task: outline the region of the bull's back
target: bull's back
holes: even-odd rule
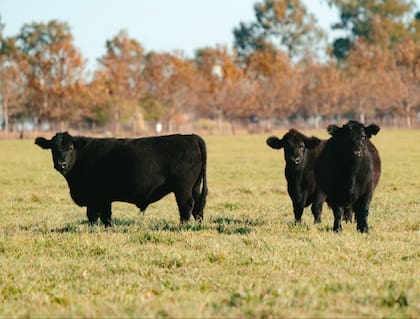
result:
[[[149,198],[155,196],[154,191],[159,189],[160,197],[172,191],[179,179],[193,175],[192,179],[199,175],[199,163],[201,159],[198,146],[194,135],[168,135],[170,136],[152,137],[133,139],[92,139],[79,155],[69,184],[71,189],[73,199],[79,204],[86,205],[86,202],[99,200],[104,198],[114,201],[124,201],[134,203],[140,201],[147,202]]]

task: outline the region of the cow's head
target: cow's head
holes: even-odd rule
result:
[[[379,132],[380,128],[377,124],[372,124],[366,127],[363,124],[356,121],[350,121],[341,127],[334,125],[329,125],[327,130],[331,136],[335,137],[340,139],[340,144],[344,147],[348,148],[351,152],[354,158],[361,158],[363,155],[366,148],[366,141],[371,138],[372,135],[375,135]]]
[[[65,176],[70,172],[74,165],[76,161],[76,150],[83,147],[83,141],[79,139],[76,139],[66,132],[58,133],[49,140],[43,137],[37,137],[35,140],[35,144],[44,149],[51,149],[55,169]]]
[[[306,149],[311,149],[320,144],[321,140],[316,137],[307,137],[301,133],[296,130],[292,129],[280,139],[275,136],[269,137],[266,142],[271,148],[276,149],[284,148],[284,157],[286,162],[290,165],[299,166],[303,165],[304,160],[304,156]]]

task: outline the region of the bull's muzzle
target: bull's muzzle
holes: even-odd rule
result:
[[[355,157],[358,158],[360,158],[362,155],[362,151],[361,150],[357,150],[353,152]]]
[[[67,167],[67,162],[65,161],[59,161],[57,164],[57,168],[60,169],[66,169]]]
[[[294,157],[290,158],[290,162],[296,165],[299,165],[301,163],[301,159],[299,157],[293,158]]]

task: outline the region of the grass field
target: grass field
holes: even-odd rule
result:
[[[84,208],[77,207],[71,200],[65,180],[53,169],[50,153],[35,146],[32,141],[0,141],[0,317],[131,317],[222,318],[319,317],[326,318],[371,317],[420,318],[420,131],[388,131],[384,129],[372,139],[381,154],[383,173],[370,210],[370,231],[368,235],[357,233],[355,224],[343,224],[344,230],[340,235],[332,232],[332,211],[325,206],[322,225],[314,225],[309,208],[305,210],[302,225],[295,226],[283,172],[283,153],[265,146],[266,135],[215,137],[207,136],[209,194],[202,226],[192,221],[188,227],[179,227],[179,216],[173,194],[149,207],[145,214],[139,213],[135,206],[122,203],[113,203],[114,228],[105,230],[103,226],[88,227]]]

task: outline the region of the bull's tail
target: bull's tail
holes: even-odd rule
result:
[[[199,147],[201,153],[202,163],[200,176],[197,180],[194,188],[199,190],[200,184],[202,185],[200,193],[194,196],[195,204],[193,210],[194,217],[199,220],[203,220],[203,212],[206,202],[207,193],[208,193],[206,173],[207,159],[207,155],[206,146],[204,140],[200,136],[196,135],[196,137]]]

